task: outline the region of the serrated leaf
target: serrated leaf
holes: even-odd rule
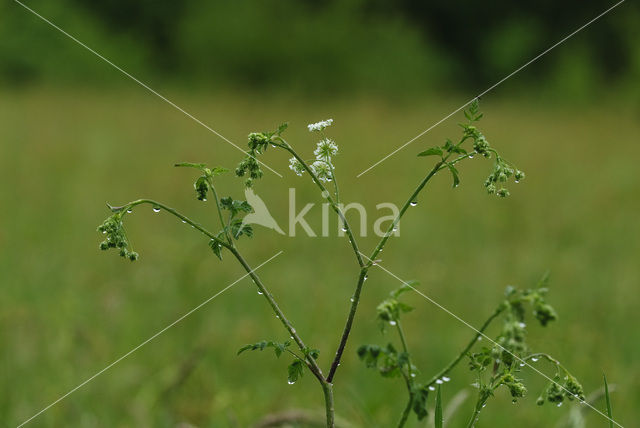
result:
[[[435,428],[443,428],[443,413],[442,406],[441,389],[441,385],[438,385],[436,395],[434,418]]]
[[[224,247],[216,240],[212,239],[209,241],[209,245],[215,255],[221,260],[222,260],[222,251]]]
[[[288,370],[288,382],[291,384],[295,383],[299,378],[303,376],[304,363],[300,360],[296,359],[288,366],[287,372]]]
[[[279,135],[283,133],[288,127],[288,123],[287,122],[283,122],[285,123],[280,124],[277,129],[276,132],[277,135]]]
[[[460,182],[457,169],[452,165],[448,163],[447,165],[449,169],[451,172],[453,180],[453,185],[452,185],[454,188],[458,186]]]
[[[429,392],[428,388],[423,386],[417,386],[414,391],[414,399],[412,409],[417,416],[418,420],[421,420],[428,416],[427,403],[428,396]]]
[[[437,147],[434,147],[419,153],[417,156],[421,157],[428,156],[437,155],[442,156],[443,152],[441,148]]]

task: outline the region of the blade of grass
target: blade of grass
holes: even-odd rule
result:
[[[443,428],[443,413],[442,406],[441,389],[441,385],[438,385],[436,397],[435,410],[435,416],[434,414],[435,422],[435,428]]]
[[[609,424],[610,428],[613,428],[613,421],[612,410],[609,392],[608,384],[606,379],[606,375],[603,374],[605,393],[607,411],[607,415],[609,419]]]

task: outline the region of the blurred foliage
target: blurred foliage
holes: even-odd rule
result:
[[[452,2],[336,0],[237,0],[233,2],[192,0],[177,2],[146,0],[131,2],[123,0],[86,1],[64,0],[55,3],[33,0],[26,4],[137,76],[192,85],[271,88],[305,92],[345,91],[409,93],[450,88],[481,91],[611,6],[591,0],[578,3],[545,1],[529,3],[498,1],[490,4],[466,0]],[[640,49],[637,45],[640,7],[627,1],[542,61],[537,62],[517,80],[521,88],[539,87],[543,81],[548,89],[577,98],[601,90],[637,88],[640,75]],[[109,78],[120,81],[110,69],[12,1],[0,5],[0,80],[8,84],[36,82],[45,80],[103,82]]]

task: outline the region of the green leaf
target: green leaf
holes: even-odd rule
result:
[[[614,426],[613,418],[612,413],[612,409],[608,385],[606,378],[607,377],[603,374],[604,385],[607,410],[607,415],[609,419],[609,424],[610,428],[613,428]]]
[[[221,245],[219,241],[212,239],[209,241],[209,245],[215,255],[221,260],[222,260],[222,251],[224,247]]]
[[[277,129],[275,134],[278,135],[282,134],[288,127],[288,123],[286,122],[281,124],[280,124]]]
[[[221,167],[215,167],[210,170],[210,175],[213,177],[218,176],[225,173],[229,171],[227,168]]]
[[[419,285],[419,282],[415,280],[410,280],[397,289],[392,291],[390,294],[393,297],[397,299],[400,295],[408,291],[410,291],[418,285]]]
[[[275,353],[276,357],[280,357],[281,354],[289,347],[291,343],[290,341],[286,341],[282,343],[271,341],[263,341],[265,340],[252,344],[248,344],[242,347],[238,350],[237,355],[239,355],[245,351],[250,350],[252,351],[257,350],[261,351],[267,348],[273,348]]]
[[[441,389],[441,385],[438,385],[436,395],[435,409],[434,418],[435,428],[443,428],[443,413],[442,406]]]
[[[421,420],[428,416],[427,402],[429,391],[426,386],[417,386],[414,390],[414,399],[412,408],[414,412],[417,416],[418,420]]]
[[[423,157],[426,156],[438,155],[441,156],[443,155],[443,152],[441,148],[437,147],[434,147],[422,152],[420,152],[417,156]]]
[[[467,154],[467,151],[461,147],[459,146],[455,146],[450,149],[450,152],[461,154]]]
[[[291,384],[295,383],[303,374],[304,365],[302,361],[296,358],[288,367],[288,382]]]
[[[242,219],[234,219],[231,224],[231,232],[234,239],[239,239],[240,236],[244,235],[250,238],[253,236],[253,229],[251,225],[243,223]]]
[[[449,162],[447,165],[452,174],[453,180],[453,188],[458,187],[458,186],[460,182],[457,169],[451,164]]]
[[[174,164],[174,167],[186,167],[195,168],[201,170],[203,170],[206,166],[206,164],[200,163],[181,162],[179,163]]]

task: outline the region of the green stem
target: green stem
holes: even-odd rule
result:
[[[409,392],[409,399],[407,404],[402,413],[399,422],[398,420],[397,428],[402,428],[407,421],[411,411],[413,404],[414,395],[410,379],[404,378]]]
[[[236,258],[249,274],[261,293],[267,300],[272,309],[280,321],[306,357],[307,364],[312,372],[321,383],[324,383],[324,377],[320,368],[313,357],[308,354],[308,348],[304,343],[292,325],[286,317],[271,294],[266,288],[260,279],[237,250],[237,249],[233,247],[229,249]]]
[[[403,351],[407,354],[408,358],[408,375],[410,384],[412,384],[412,366],[407,344],[404,333],[399,320],[396,320],[396,327],[398,331],[401,342],[403,349]]]
[[[492,321],[500,315],[504,311],[506,307],[501,304],[495,311],[483,324],[478,331],[457,357],[439,372],[431,378],[427,384],[427,386],[435,384],[437,380],[448,374],[465,356],[469,351],[477,342],[479,337],[481,337]]]
[[[148,204],[161,209],[173,215],[188,224],[192,226],[210,239],[214,240],[227,249],[231,248],[229,244],[221,240],[214,235],[199,224],[168,206],[159,202],[149,199],[137,199],[139,200],[132,201],[120,207],[110,207],[111,210],[115,212],[122,212],[123,217],[127,214],[126,210],[131,209],[137,205]]]
[[[233,242],[229,233],[229,229],[225,227],[225,223],[223,217],[221,208],[218,196],[212,179],[208,179],[214,197],[215,203],[219,218],[222,230],[224,231],[229,245],[233,246]]]
[[[120,207],[109,207],[113,212],[122,212],[123,216],[127,214],[127,209],[130,209],[138,205],[147,204],[157,207],[171,214],[189,224],[209,238],[214,240],[227,249],[233,254],[249,275],[261,293],[267,300],[272,309],[285,328],[301,350],[306,359],[305,362],[312,373],[318,380],[323,388],[325,399],[327,415],[327,427],[334,428],[334,410],[332,384],[325,379],[321,369],[313,357],[308,354],[308,348],[302,340],[295,329],[286,317],[271,294],[266,288],[258,276],[234,246],[223,241],[218,238],[199,224],[170,207],[166,205],[156,201],[148,199],[138,199]]]
[[[333,396],[333,385],[328,382],[321,382],[324,395],[327,428],[335,428],[335,414]]]
[[[344,351],[350,333],[357,309],[358,303],[359,302],[363,284],[366,279],[368,270],[367,268],[362,268],[360,272],[357,284],[351,302],[350,310],[347,319],[336,353],[327,376],[327,381],[332,382]]]

